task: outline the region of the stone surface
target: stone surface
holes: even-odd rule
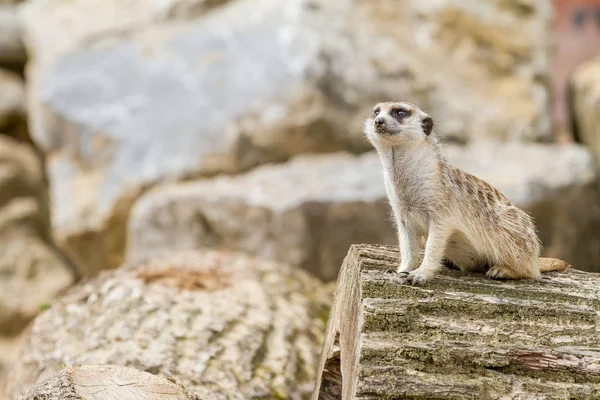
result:
[[[316,156],[300,156],[287,164],[263,166],[239,177],[221,177],[193,182],[159,186],[147,193],[136,203],[128,226],[127,257],[132,259],[150,254],[162,248],[185,249],[208,247],[239,250],[282,261],[308,270],[325,280],[333,280],[350,245],[354,243],[396,243],[390,210],[386,200],[379,159],[374,152],[358,156],[343,154]],[[488,181],[534,217],[544,246],[544,255],[563,259],[580,269],[600,271],[600,204],[593,164],[589,154],[583,147],[575,145],[505,144],[482,142],[464,147],[447,145],[443,150],[451,163]]]
[[[308,397],[313,387],[315,368],[332,294],[315,279],[305,273],[286,266],[237,254],[210,251],[202,252],[167,253],[124,266],[115,271],[103,271],[99,276],[74,288],[35,320],[24,341],[18,361],[12,370],[4,392],[11,399],[67,366],[100,364],[111,364],[134,368],[160,376],[173,378],[202,399],[284,398],[293,400]]]
[[[597,165],[600,165],[600,56],[580,65],[573,75],[571,82],[571,96],[573,116],[575,124],[577,138],[582,142],[589,147],[595,159]]]
[[[6,378],[11,369],[13,364],[17,358],[18,354],[18,349],[20,345],[23,335],[17,336],[0,336],[0,400],[6,400],[2,393],[2,389],[6,380]]]
[[[24,141],[29,141],[26,126],[27,122],[25,92],[23,80],[15,73],[6,70],[0,69],[0,133],[9,135]]]
[[[151,254],[163,248],[176,249],[189,249],[204,247],[239,250],[270,259],[280,260],[291,265],[304,268],[324,280],[335,280],[341,261],[352,243],[396,243],[389,207],[385,199],[379,159],[373,153],[355,157],[346,153],[326,156],[301,156],[286,164],[260,167],[244,175],[233,177],[221,177],[189,183],[160,186],[144,196],[134,206],[128,228],[128,260]]]
[[[595,399],[600,397],[599,348],[600,275],[571,269],[563,273],[544,273],[541,279],[500,282],[485,279],[482,274],[467,274],[447,269],[423,287],[406,286],[398,275],[384,272],[396,264],[399,256],[397,248],[378,246],[353,246],[344,262],[338,283],[326,333],[313,400],[354,399],[568,399]]]
[[[33,317],[38,314],[41,306],[50,301],[74,281],[68,264],[53,244],[50,232],[47,197],[47,189],[39,159],[27,145],[21,144],[10,138],[0,135],[0,240],[2,251],[0,251],[0,326],[0,335],[17,335]]]
[[[29,390],[17,399],[22,400],[134,400],[144,399],[149,400],[200,400],[197,396],[190,393],[182,386],[163,378],[131,368],[108,365],[93,365],[89,366],[80,366],[64,369]]]
[[[15,67],[24,65],[27,57],[21,36],[22,32],[18,14],[18,7],[15,2],[0,1],[0,65]]]
[[[552,3],[544,0],[491,1],[457,0],[424,2],[419,0],[342,0],[328,3],[322,8],[332,16],[326,20],[325,52],[328,56],[327,86],[334,98],[351,109],[369,111],[375,101],[388,100],[412,101],[431,114],[440,129],[447,137],[463,142],[483,137],[504,140],[545,140],[550,137],[549,100],[548,83],[550,72]],[[351,119],[351,130],[359,129],[364,113],[353,113]],[[330,33],[331,25],[339,30]]]
[[[361,132],[362,119],[377,100],[411,99],[429,110],[450,138],[463,141],[480,136],[537,140],[548,136],[547,100],[548,38],[550,6],[545,0],[433,2],[425,7],[419,1],[297,0],[241,0],[233,2],[214,0],[131,1],[124,8],[118,1],[87,1],[31,0],[23,9],[25,41],[33,61],[28,76],[32,135],[47,154],[54,208],[53,223],[61,242],[87,274],[118,265],[122,259],[100,256],[122,253],[125,224],[131,204],[143,189],[159,181],[242,171],[263,163],[285,160],[298,153],[339,151],[361,152],[370,148]]]

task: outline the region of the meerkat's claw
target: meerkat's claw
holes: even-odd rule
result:
[[[514,279],[514,278],[510,272],[510,271],[503,267],[496,266],[492,266],[486,273],[486,277],[489,279],[499,280],[503,280]]]
[[[421,285],[425,284],[429,279],[428,275],[423,273],[423,272],[418,270],[414,270],[408,274],[405,280],[405,282],[414,286]]]
[[[396,274],[397,272],[397,270],[395,269],[389,268],[384,271],[384,274]]]

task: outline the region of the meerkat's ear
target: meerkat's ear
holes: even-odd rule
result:
[[[428,116],[422,120],[422,127],[423,131],[427,136],[431,134],[433,127],[434,124],[432,118]]]

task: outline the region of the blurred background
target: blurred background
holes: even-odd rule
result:
[[[165,248],[177,250],[205,248],[240,251],[306,270],[325,282],[332,282],[351,243],[396,243],[377,157],[361,132],[362,122],[377,101],[411,101],[433,116],[450,162],[489,181],[535,218],[546,255],[563,258],[578,269],[600,272],[600,200],[597,169],[600,147],[600,0],[40,0],[0,0],[0,311],[0,379],[9,369],[20,335],[32,319],[75,282]]]

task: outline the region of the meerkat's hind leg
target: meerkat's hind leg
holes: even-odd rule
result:
[[[443,266],[451,270],[460,270],[460,268],[451,260],[447,258],[444,258],[442,262]]]
[[[485,274],[488,279],[501,280],[514,280],[519,279],[524,277],[517,273],[513,270],[509,268],[501,266],[492,266]]]
[[[462,232],[454,231],[449,240],[445,252],[445,265],[452,269],[457,269],[466,272],[485,272],[487,268],[485,268],[486,263],[473,247],[467,238]]]

